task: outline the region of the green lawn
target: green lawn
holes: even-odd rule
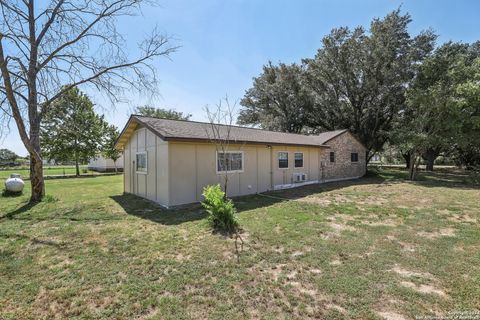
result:
[[[317,185],[236,199],[245,245],[237,258],[234,240],[211,232],[199,206],[167,211],[139,198],[122,194],[122,176],[111,176],[47,181],[47,200],[35,206],[27,206],[28,189],[23,197],[0,199],[0,319],[39,318],[186,319],[190,318],[237,319],[253,318],[390,319],[410,319],[420,316],[445,315],[449,312],[478,310],[480,303],[480,186],[472,183],[469,175],[447,173],[422,175],[421,181],[414,183],[403,181],[404,172],[387,171],[357,181]]]
[[[61,175],[75,175],[75,166],[45,166],[44,169],[44,176]],[[10,168],[6,169],[4,168],[0,169],[0,180],[3,180],[9,178],[11,173],[17,173],[21,174],[22,178],[29,178],[29,167],[21,167],[19,168]],[[84,170],[88,168],[85,164],[80,167],[80,173],[82,174]],[[93,173],[90,170],[89,173]]]

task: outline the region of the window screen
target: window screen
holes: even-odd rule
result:
[[[295,153],[294,157],[295,163],[294,161],[295,167],[296,168],[302,168],[303,166],[303,153]]]
[[[281,168],[288,168],[288,152],[279,152],[278,155],[278,167]]]

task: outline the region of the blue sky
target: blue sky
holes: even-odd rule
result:
[[[157,62],[161,97],[148,103],[161,107],[173,108],[193,115],[192,120],[205,120],[204,105],[212,105],[227,94],[232,101],[239,100],[252,83],[252,78],[260,73],[262,66],[270,60],[274,62],[296,62],[306,57],[312,57],[320,45],[320,39],[333,28],[341,26],[353,27],[360,25],[367,27],[373,17],[382,17],[401,5],[402,11],[411,13],[413,21],[410,26],[411,35],[431,27],[439,36],[438,44],[449,40],[470,42],[480,39],[480,20],[478,16],[480,9],[480,1],[412,0],[397,1],[389,0],[310,1],[304,0],[277,1],[271,0],[205,0],[201,1],[187,0],[161,0],[160,6],[144,8],[143,15],[123,20],[120,28],[132,45],[129,49],[134,56],[137,41],[156,25],[175,38],[174,44],[182,46],[171,56],[171,60],[164,59]],[[135,96],[129,96],[130,103],[116,105],[114,109],[97,98],[98,92],[87,92],[99,106],[98,111],[105,114],[108,121],[122,128],[126,121],[132,108],[147,101]],[[23,156],[26,152],[18,136],[16,126],[12,120],[10,133],[0,139],[0,148],[10,148]]]

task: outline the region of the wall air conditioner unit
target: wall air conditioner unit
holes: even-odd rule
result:
[[[293,175],[293,179],[294,183],[298,183],[307,181],[307,175],[304,173],[294,173]]]

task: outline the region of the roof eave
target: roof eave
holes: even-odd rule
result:
[[[239,144],[262,145],[273,145],[292,146],[311,147],[326,148],[330,148],[330,146],[322,144],[323,145],[313,144],[302,144],[292,143],[270,142],[254,141],[244,140],[232,140],[227,143],[234,144]],[[166,137],[163,139],[167,141],[186,142],[196,142],[211,143],[215,142],[209,139],[199,138],[174,137]]]

